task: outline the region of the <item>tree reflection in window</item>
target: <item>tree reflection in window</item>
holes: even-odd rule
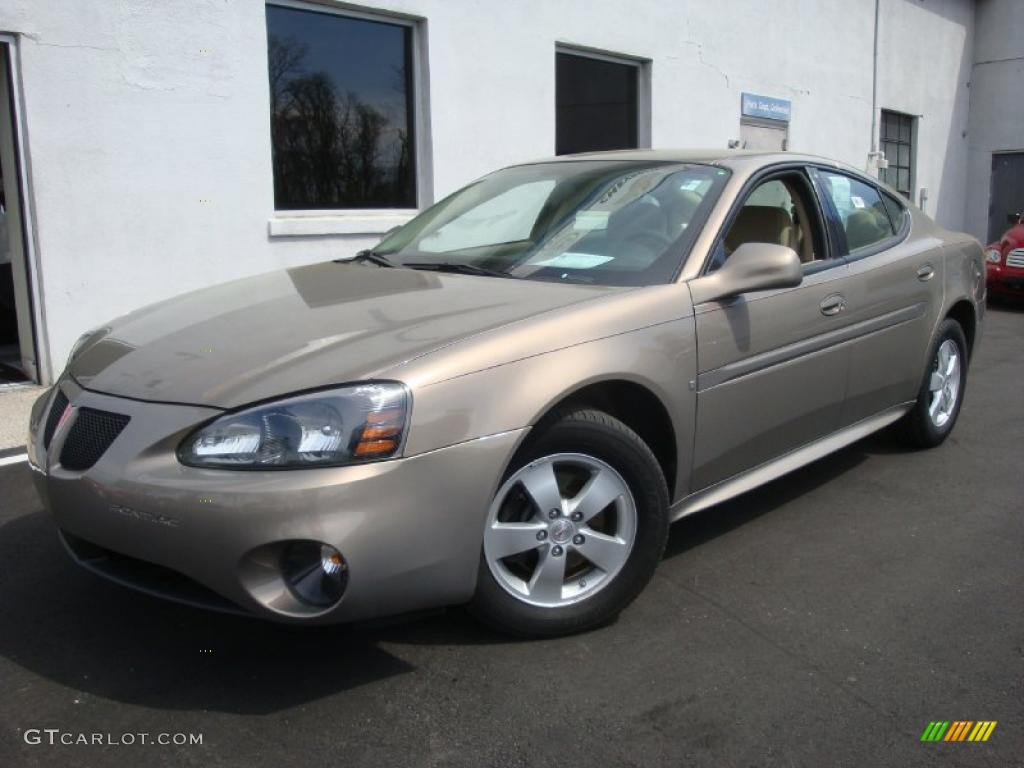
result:
[[[412,94],[411,27],[267,5],[268,53],[275,206],[279,210],[359,208],[411,208],[416,207]]]

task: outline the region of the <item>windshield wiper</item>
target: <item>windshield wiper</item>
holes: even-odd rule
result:
[[[508,273],[464,263],[446,262],[403,262],[402,266],[413,269],[454,273],[516,279],[520,279]]]
[[[359,252],[351,259],[338,259],[334,261],[337,263],[360,262],[367,262],[375,264],[381,267],[395,267],[396,265],[384,256],[370,249],[366,249]]]

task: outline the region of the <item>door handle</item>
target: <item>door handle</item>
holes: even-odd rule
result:
[[[846,308],[846,301],[844,296],[840,294],[832,294],[820,302],[820,309],[822,314],[828,316],[833,316],[838,314]]]
[[[917,270],[917,278],[922,282],[930,280],[934,275],[934,269],[931,264],[926,264]]]

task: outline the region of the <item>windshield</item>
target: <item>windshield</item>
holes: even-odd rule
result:
[[[484,177],[433,206],[382,241],[374,251],[399,266],[427,269],[442,268],[540,280],[580,282],[603,285],[648,285],[672,281],[729,173],[717,167],[693,164],[609,161],[553,162],[507,168]]]

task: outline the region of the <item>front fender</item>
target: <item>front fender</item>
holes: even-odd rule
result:
[[[601,381],[626,380],[647,388],[662,402],[671,420],[677,443],[677,481],[674,497],[688,489],[696,402],[695,392],[688,385],[696,377],[696,353],[693,315],[636,330],[580,344],[414,388],[414,406],[405,455],[413,455],[469,440],[535,425],[545,414],[581,388]]]

